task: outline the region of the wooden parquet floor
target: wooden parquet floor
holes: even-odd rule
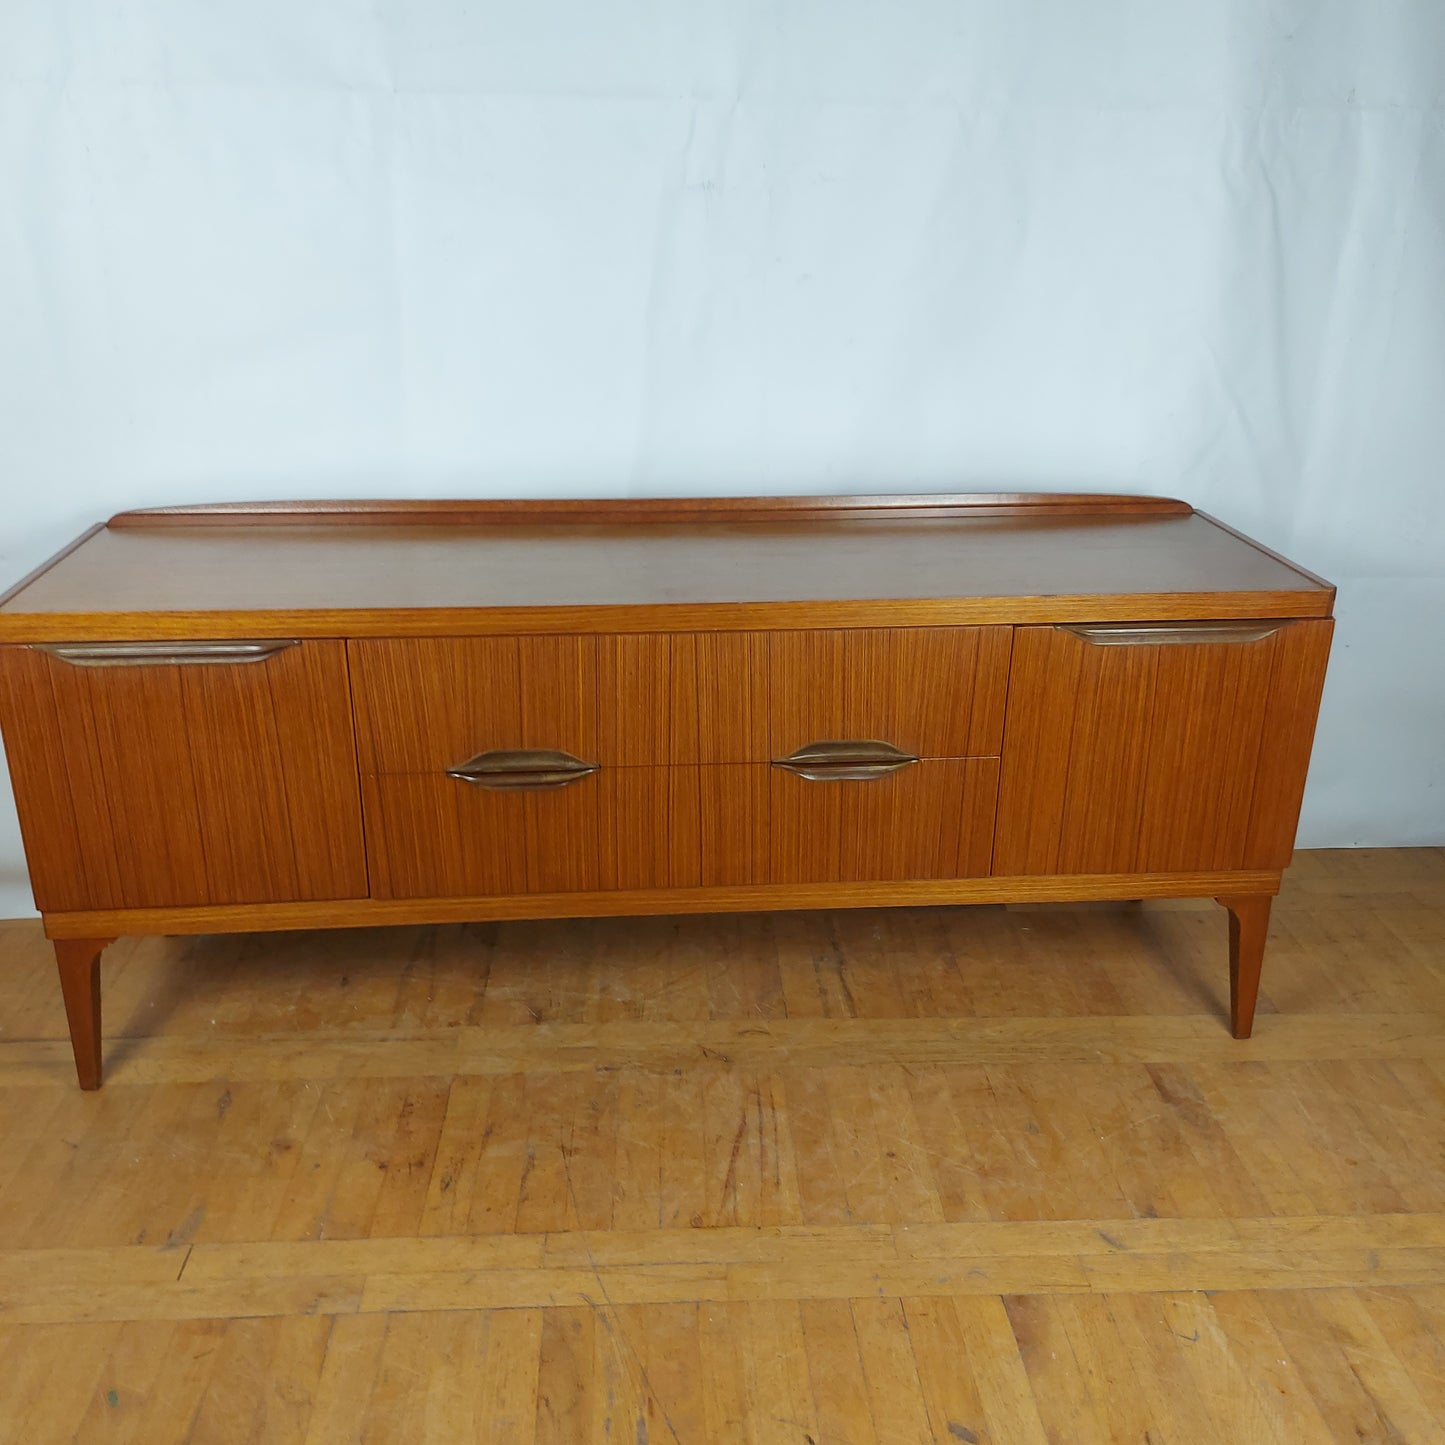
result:
[[[106,955],[107,1082],[98,1096],[75,1089],[51,956],[36,923],[0,924],[0,1439],[9,1442],[610,1442],[813,1442],[1202,1442],[1445,1441],[1445,850],[1301,853],[1276,907],[1255,1039],[1238,1044],[1226,1032],[1225,914],[1211,904],[913,910],[484,925],[228,938],[123,940]]]

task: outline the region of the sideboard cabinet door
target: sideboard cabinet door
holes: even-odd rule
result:
[[[1333,623],[1327,619],[1278,622],[1022,627],[1015,634],[993,866],[994,875],[1113,874],[1284,868],[1291,854]]]
[[[0,648],[0,714],[36,902],[45,911],[83,910],[354,898],[368,891],[344,642],[319,640],[300,643],[120,644]]]

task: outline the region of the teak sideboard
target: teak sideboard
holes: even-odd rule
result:
[[[1232,1032],[1250,1034],[1272,896],[1290,859],[1333,625],[1333,587],[1182,502],[1159,498],[1025,494],[617,501],[264,503],[129,511],[92,530],[0,599],[0,716],[34,895],[56,953],[81,1087],[101,1082],[99,957],[115,936],[554,916],[1189,896],[1215,897],[1228,909]]]

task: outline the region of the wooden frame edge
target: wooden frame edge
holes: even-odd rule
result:
[[[803,602],[584,604],[543,607],[340,609],[125,613],[0,613],[0,642],[124,641],[247,638],[337,638],[722,631],[856,627],[1030,625],[1070,622],[1145,622],[1202,619],[1302,619],[1331,616],[1333,593],[1310,588],[1287,591],[1210,593],[1098,594],[952,599],[919,598],[814,600]]]
[[[500,498],[423,500],[375,499],[209,503],[129,510],[114,515],[106,525],[117,529],[209,525],[305,525],[313,523],[364,525],[531,524],[554,522],[639,524],[686,521],[801,520],[995,514],[1023,514],[1188,516],[1194,512],[1190,504],[1174,498],[1107,493],[939,493],[760,497]]]
[[[370,899],[43,913],[44,932],[51,940],[105,936],[254,932],[491,921],[879,907],[1098,901],[1277,894],[1282,876],[1279,871],[1122,875],[1063,875],[833,884],[768,884],[702,888],[631,890],[426,899]]]

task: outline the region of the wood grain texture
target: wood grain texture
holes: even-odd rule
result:
[[[609,768],[600,775],[597,832],[600,888],[609,889],[661,889],[698,887],[704,880],[705,858],[702,845],[700,770],[697,766]]]
[[[142,907],[362,897],[367,887],[344,647],[340,642],[314,642],[291,648],[262,663],[225,666],[76,667],[25,647],[0,648],[0,709],[36,901],[42,909]]]
[[[350,643],[362,769],[378,773],[435,771],[492,748],[555,748],[609,767],[766,760],[767,756],[767,634],[679,634],[367,640]]]
[[[834,913],[117,942],[107,1005],[125,1035],[98,1096],[75,1091],[52,955],[34,922],[0,925],[0,1242],[0,1438],[24,1441],[614,1440],[965,1441],[1160,1440],[1322,1445],[1338,1440],[1432,1442],[1445,1411],[1445,1080],[1443,1074],[1445,850],[1302,852],[1275,907],[1273,954],[1256,1039],[1238,1044],[1220,1027],[1228,993],[1214,954],[1224,917],[1208,900],[1113,908]]]
[[[767,759],[819,738],[881,738],[930,758],[998,750],[1011,630],[1000,628],[898,631],[361,641],[350,646],[375,893],[382,898],[703,886],[976,876],[988,870],[998,765],[929,764],[897,778],[868,783],[818,784],[768,772]],[[555,747],[603,766],[597,780],[529,800],[460,786],[441,771],[485,749]]]
[[[602,887],[599,819],[604,781],[597,773],[552,791],[491,791],[438,774],[364,775],[363,780],[373,898],[380,899],[459,895],[549,894],[564,891],[592,892]],[[608,780],[640,770],[613,771]]]
[[[695,750],[691,746],[685,719],[673,718],[673,761],[694,761],[705,764],[766,760],[772,756],[768,723],[769,675],[769,636],[765,633],[721,633],[693,634],[697,731]]]
[[[1099,647],[1058,628],[1022,628],[1016,631],[994,867],[1001,873],[1054,873],[1285,866],[1289,860],[1332,626],[1327,620],[1289,623],[1261,642]]]
[[[844,631],[775,632],[766,638],[771,758],[781,757],[808,743],[823,740],[882,740],[925,759],[999,755],[1013,629],[999,627],[972,629],[860,629]]]
[[[1287,646],[1278,649],[1265,706],[1265,725],[1259,751],[1244,858],[1244,867],[1287,867],[1292,854],[1334,628],[1333,621],[1323,620],[1292,627]]]
[[[1046,1054],[1057,1063],[1171,1068],[1185,1062],[1230,1068],[1243,1064],[1294,1064],[1326,1055],[1341,1067],[1390,1060],[1402,1067],[1428,1064],[1439,1055],[1445,1030],[1434,1015],[1272,1016],[1268,1028],[1246,1042],[1233,1039],[1227,1029],[1227,987],[1217,1009],[1185,1019],[1100,1016],[1047,1022],[1027,1016],[954,1018],[924,1028],[915,1020],[828,1017],[780,1023],[769,1012],[778,1001],[757,1000],[756,1018],[723,1026],[698,1021],[550,1027],[542,1034],[523,1025],[461,1025],[454,1020],[398,1040],[389,1028],[351,1028],[321,1056],[294,1026],[273,1035],[224,1040],[223,1068],[216,1038],[115,1048],[106,1072],[110,1084],[130,1086],[203,1085],[216,1080],[281,1087],[346,1077],[383,1083],[416,1078],[462,1077],[497,1093],[487,1121],[513,1146],[526,1135],[525,1080],[532,1075],[632,1073],[663,1078],[693,1070],[693,1094],[708,1092],[697,1075],[742,1067],[765,1072],[792,1062],[844,1057],[851,1068],[943,1069],[1020,1066]],[[789,981],[802,987],[810,973],[817,1009],[838,1013],[854,986],[877,991],[897,1008],[909,993],[887,958],[837,975],[823,920],[813,937],[820,954]],[[27,1040],[0,1045],[0,1086],[41,1096],[75,1088],[71,1045]],[[693,948],[703,927],[726,939],[752,940],[753,931],[673,919],[664,935]],[[1067,1152],[1076,1114],[1064,1102],[1038,1147],[1053,1157]],[[1029,1099],[959,1104],[1013,1120],[1038,1122]],[[629,1015],[640,996],[635,981],[620,977],[604,1010]],[[717,1135],[704,1150],[730,1190],[743,1186],[727,1178],[732,1139]],[[1052,972],[1023,978],[1020,991],[1040,999]],[[711,963],[703,971],[725,993],[730,987],[728,969]],[[321,972],[312,985],[345,987],[350,975]],[[756,1156],[738,1166],[754,1172],[749,1187],[773,1164]],[[534,988],[533,1008],[551,996],[545,972]],[[833,1156],[813,1162],[846,1178],[846,1167]],[[527,1166],[512,1150],[500,1162],[517,1175]],[[375,1207],[375,1197],[358,1196],[349,1207],[363,1213]],[[625,939],[610,937],[619,957],[634,956]],[[1373,1172],[1371,1189],[1384,1198],[1391,1190]],[[1278,1108],[1288,1115],[1300,1102],[1291,1094]],[[379,1183],[354,1164],[373,1195]],[[1017,1187],[1004,1178],[993,1187],[1005,1193]],[[1291,1195],[1290,1180],[1281,1178],[1280,1193]],[[737,1086],[721,1078],[721,1093]],[[453,976],[448,998],[461,987]],[[356,1121],[339,1120],[349,1134]],[[876,1168],[870,1186],[881,1189]]]
[[[614,632],[1009,623],[1013,621],[1328,615],[1334,591],[1203,518],[1190,514],[1114,513],[796,518],[783,513],[768,521],[621,522],[347,526],[324,523],[279,527],[245,523],[103,529],[35,579],[0,609],[0,637],[28,641],[137,637],[254,636],[385,636],[536,632]]]
[[[701,835],[699,770],[695,767],[608,768],[561,789],[533,792],[492,791],[434,775],[399,774],[364,777],[374,895],[379,900],[464,895],[550,895],[559,892],[673,890],[700,886],[705,861]]]
[[[379,900],[576,892],[710,889],[731,884],[784,885],[983,877],[989,872],[998,772],[998,759],[928,760],[880,780],[810,782],[764,764],[737,766],[609,767],[564,788],[538,792],[493,791],[434,774],[366,775],[363,780],[374,897]]]
[[[1023,875],[843,884],[735,884],[673,889],[622,889],[602,891],[428,898],[372,898],[340,901],[51,912],[42,917],[48,938],[155,933],[180,934],[320,928],[349,928],[509,919],[574,918],[921,905],[1063,903],[1150,898],[1191,898],[1278,892],[1280,872],[1260,870],[1239,872],[1046,876]]]
[[[714,765],[698,769],[698,827],[702,861],[701,883],[708,888],[771,884],[774,869],[772,799],[776,785],[774,770],[764,765]]]
[[[981,877],[989,874],[998,779],[997,758],[925,761],[880,779],[855,782],[811,782],[779,769],[770,771],[770,875],[764,881],[786,884]]]
[[[348,643],[360,768],[365,773],[440,773],[482,752],[498,749],[555,749],[589,762],[614,761],[599,754],[597,641],[592,637],[492,637],[355,641]]]
[[[610,767],[767,762],[817,740],[878,739],[925,758],[997,756],[1001,739],[1012,629],[1000,627],[793,632],[362,640],[349,643],[361,767],[365,773],[436,772],[490,749],[550,748]]]
[[[213,1318],[243,1312],[248,1294],[257,1300],[257,1315],[292,1315],[301,1285],[323,1295],[331,1315],[589,1306],[588,1287],[619,1305],[868,1299],[949,1300],[999,1296],[1125,1296],[1214,1289],[1288,1289],[1291,1258],[1300,1261],[1300,1289],[1369,1284],[1368,1251],[1380,1252],[1390,1284],[1440,1285],[1445,1279],[1442,1215],[1426,1213],[1333,1219],[1298,1217],[1032,1219],[865,1225],[714,1225],[698,1230],[575,1230],[233,1243],[204,1241],[192,1247],[182,1283],[153,1247],[122,1246],[0,1252],[0,1278],[9,1277],[4,1320],[25,1325],[81,1320]],[[87,1266],[113,1276],[114,1285],[88,1305],[79,1294]],[[879,1343],[907,1348],[908,1326],[895,1313]],[[847,1120],[828,1119],[843,1134]]]
[[[939,627],[1190,620],[1330,617],[1334,592],[1249,590],[1228,592],[1060,593],[1012,597],[841,599],[788,602],[754,602],[354,608],[308,607],[262,613],[239,606],[190,610],[0,613],[0,642],[145,641],[207,640],[217,638],[451,637],[461,635],[535,635],[766,630],[770,628]]]

